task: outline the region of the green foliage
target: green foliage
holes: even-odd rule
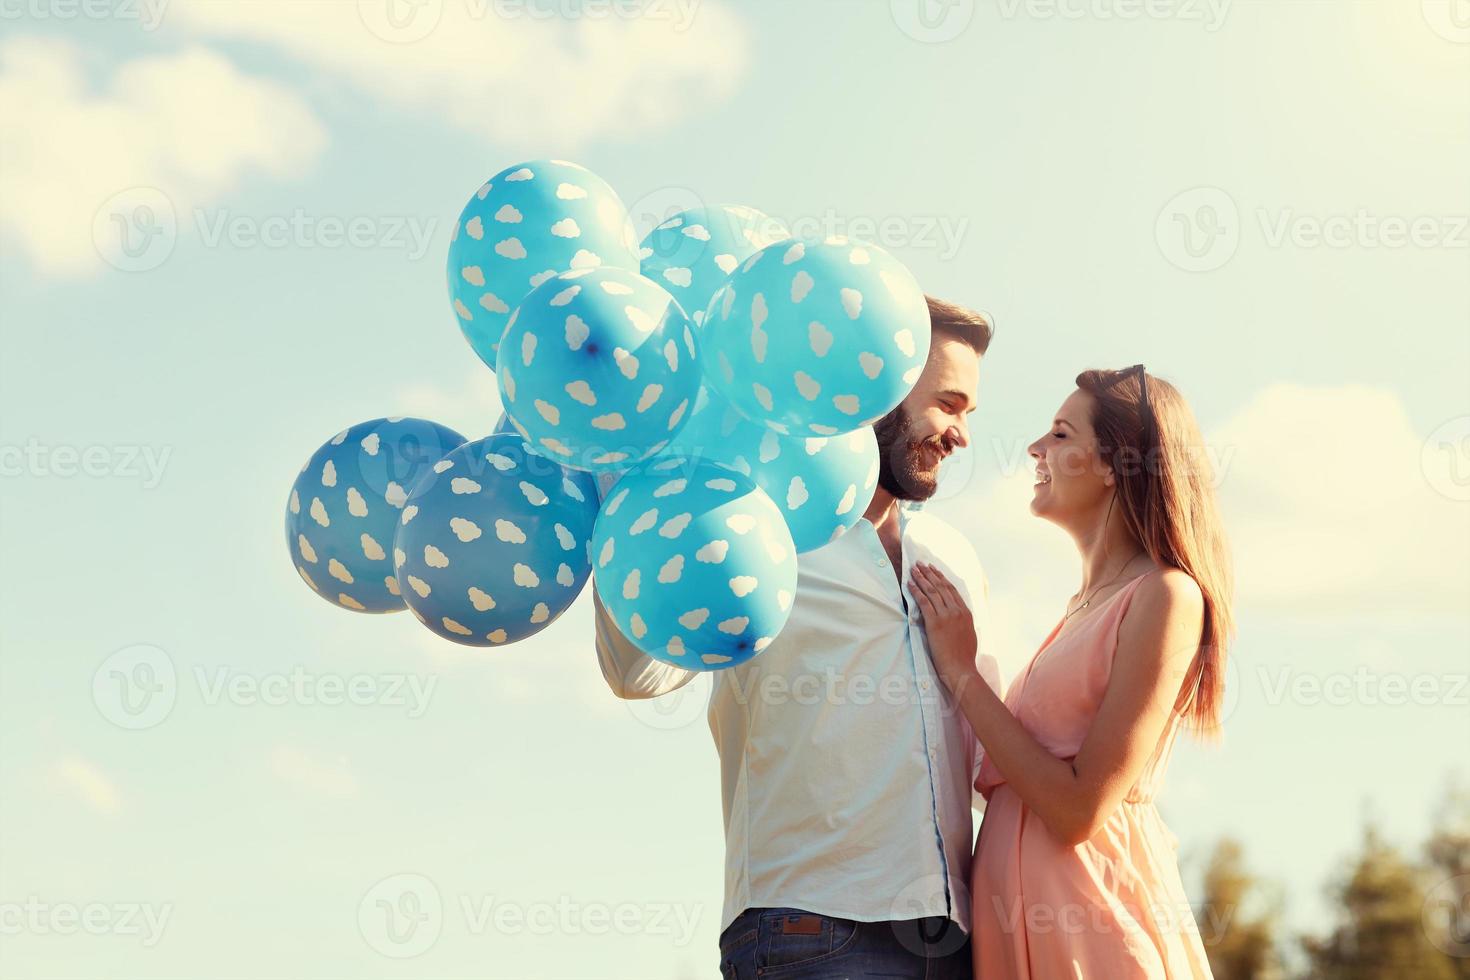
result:
[[[1197,916],[1215,980],[1278,980],[1291,974],[1298,980],[1470,980],[1470,794],[1462,787],[1451,786],[1437,812],[1434,827],[1417,862],[1390,845],[1371,824],[1365,828],[1360,851],[1328,891],[1335,905],[1335,922],[1326,935],[1299,938],[1300,970],[1286,971],[1279,925],[1282,907],[1271,886],[1248,871],[1241,844],[1228,838],[1218,842],[1204,874],[1203,902]]]
[[[1302,940],[1309,963],[1308,978],[1320,980],[1456,980],[1451,958],[1435,946],[1427,932],[1423,908],[1428,889],[1425,870],[1408,862],[1370,826],[1365,831],[1361,854],[1343,879],[1332,888],[1338,907],[1338,924],[1327,937]]]
[[[1204,903],[1197,913],[1200,930],[1215,980],[1267,980],[1282,976],[1276,947],[1280,902],[1268,894],[1269,887],[1246,870],[1242,845],[1228,837],[1217,844],[1204,875]]]

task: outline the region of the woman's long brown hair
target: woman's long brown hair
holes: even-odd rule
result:
[[[1234,635],[1232,570],[1214,491],[1214,476],[1196,421],[1186,401],[1174,386],[1149,374],[1146,379],[1148,405],[1144,405],[1143,370],[1088,370],[1077,376],[1075,384],[1095,398],[1092,423],[1102,457],[1108,461],[1115,475],[1118,504],[1129,531],[1156,563],[1182,570],[1197,582],[1206,605],[1200,645],[1181,687],[1177,706],[1189,727],[1203,735],[1217,734],[1223,698],[1225,657]]]

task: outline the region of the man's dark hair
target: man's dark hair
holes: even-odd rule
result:
[[[993,335],[993,325],[988,315],[930,296],[926,296],[933,333],[947,336],[968,344],[978,354],[982,355],[987,351]]]

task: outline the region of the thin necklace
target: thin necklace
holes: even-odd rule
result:
[[[1143,552],[1135,552],[1110,579],[1093,589],[1089,595],[1075,608],[1069,611],[1064,615],[1063,622],[1067,621],[1073,615],[1088,607],[1099,591],[1116,581],[1122,574]]]

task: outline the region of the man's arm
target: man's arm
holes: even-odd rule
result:
[[[698,673],[658,661],[646,655],[623,634],[601,601],[597,591],[595,577],[591,584],[594,606],[595,644],[600,668],[607,684],[614,694],[621,699],[634,700],[653,698],[677,689],[690,682]]]

